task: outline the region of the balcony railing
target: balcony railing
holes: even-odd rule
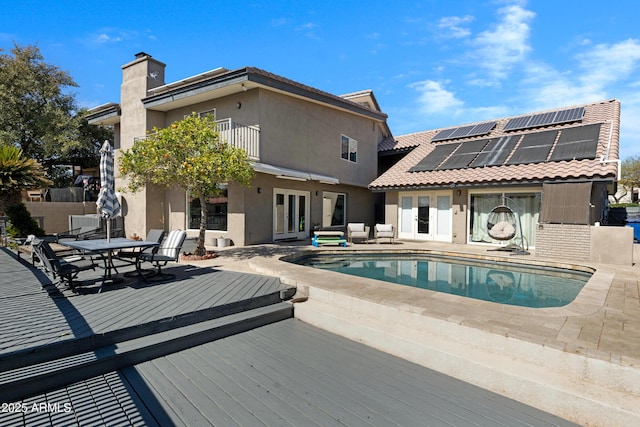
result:
[[[260,160],[260,130],[259,125],[246,126],[238,123],[229,118],[220,120],[217,121],[218,126],[217,130],[221,139],[231,145],[246,150],[249,160]],[[147,138],[145,137],[135,137],[133,142]]]
[[[240,124],[229,118],[227,119],[219,120],[217,121],[219,133],[221,138],[231,145],[245,150],[250,160],[259,160],[260,156],[260,129],[258,125],[248,126]]]

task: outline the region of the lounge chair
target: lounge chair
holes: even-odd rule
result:
[[[31,243],[34,253],[39,260],[46,274],[51,276],[55,285],[59,282],[67,282],[69,288],[75,291],[74,280],[81,271],[95,270],[96,265],[91,258],[79,256],[64,258],[57,256],[47,241],[42,239],[34,238]]]
[[[363,239],[367,243],[369,243],[369,239],[370,227],[362,223],[349,223],[347,226],[347,239],[349,243],[353,244],[353,239]]]
[[[374,228],[374,238],[377,244],[379,238],[389,238],[392,244],[395,236],[395,227],[391,224],[376,224]]]
[[[162,242],[155,253],[152,251],[143,251],[138,257],[136,267],[138,274],[146,283],[150,277],[160,276],[165,278],[174,277],[176,275],[163,273],[161,269],[169,262],[178,262],[180,251],[186,238],[186,232],[181,230],[172,230]],[[148,262],[155,266],[158,270],[150,275],[145,275],[142,270],[141,266],[143,262]]]

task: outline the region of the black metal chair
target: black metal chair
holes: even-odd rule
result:
[[[79,256],[64,258],[57,256],[47,241],[42,239],[34,238],[31,244],[34,253],[39,260],[45,273],[51,277],[54,285],[67,282],[68,287],[75,292],[74,280],[81,271],[95,270],[96,265],[91,258]]]
[[[139,276],[146,282],[148,282],[149,277],[159,276],[165,278],[176,277],[172,274],[162,273],[162,268],[169,262],[177,262],[179,258],[180,252],[186,238],[186,232],[181,230],[172,230],[162,242],[155,253],[153,252],[142,251],[138,257],[136,267]],[[155,266],[158,270],[150,274],[145,275],[141,267],[143,262],[148,262]]]
[[[138,256],[142,253],[140,249],[133,249],[131,250],[122,250],[117,253],[116,258],[120,261],[131,264],[136,264]],[[164,230],[160,229],[151,229],[144,240],[150,242],[154,242],[159,245],[150,249],[150,253],[156,253],[158,249],[164,238]]]

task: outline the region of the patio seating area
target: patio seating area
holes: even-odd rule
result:
[[[568,426],[573,424],[541,411],[293,319],[294,305],[286,302],[296,289],[276,277],[247,272],[247,264],[256,257],[268,259],[300,248],[268,245],[220,251],[220,257],[193,265],[172,263],[166,268],[176,279],[149,284],[134,280],[111,286],[98,295],[100,272],[82,272],[79,279],[89,281],[78,295],[67,291],[47,293],[48,278],[0,247],[0,267],[11,274],[0,277],[1,338],[0,345],[0,401],[27,406],[44,404],[59,411],[2,413],[2,425],[25,426],[36,423],[56,425],[63,423],[125,425],[245,425],[287,423],[294,425],[422,425],[426,420],[461,425],[549,425]]]

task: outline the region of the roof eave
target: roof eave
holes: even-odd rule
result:
[[[85,117],[89,124],[96,125],[107,125],[111,126],[116,124],[120,122],[121,112],[119,104],[115,103],[109,103],[90,109]]]

